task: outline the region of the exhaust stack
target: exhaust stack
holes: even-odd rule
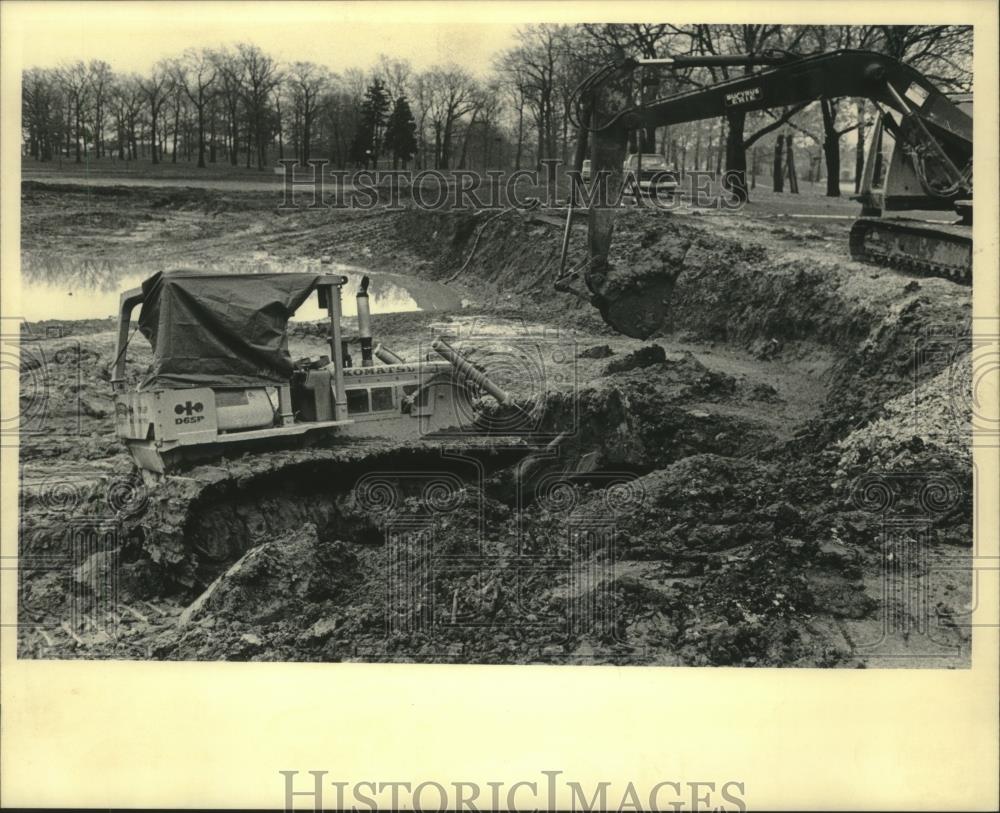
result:
[[[397,354],[390,350],[380,343],[374,349],[374,356],[387,365],[404,364],[405,360]]]
[[[510,404],[512,400],[510,395],[499,387],[486,375],[460,354],[442,338],[437,338],[431,343],[431,348],[450,363],[463,378],[469,380],[486,391],[503,406]]]
[[[357,303],[357,312],[358,326],[361,348],[362,367],[373,367],[373,345],[369,299],[367,291],[370,281],[368,276],[363,276],[359,288],[356,299]]]

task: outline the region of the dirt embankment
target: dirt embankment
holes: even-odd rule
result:
[[[816,238],[819,249],[804,257],[780,238],[783,226],[773,230],[747,220],[735,228],[731,222],[717,225],[714,218],[631,210],[619,216],[611,261],[624,275],[659,272],[675,280],[663,326],[655,335],[736,346],[777,362],[816,351],[828,351],[835,359],[821,441],[830,441],[842,431],[871,421],[886,401],[903,394],[947,367],[965,351],[971,331],[971,302],[968,290],[943,280],[914,278],[846,260],[846,241]],[[431,273],[449,278],[464,266],[459,279],[486,283],[501,291],[544,300],[547,311],[561,313],[569,326],[593,317],[595,311],[572,297],[551,291],[561,234],[550,226],[526,224],[513,215],[487,224],[485,234],[469,262],[473,233],[484,218],[454,213],[435,215],[411,210],[394,227],[404,236],[413,235],[412,247],[432,260]],[[584,226],[575,226],[569,266],[583,259]]]
[[[22,552],[38,557],[73,546],[48,477],[65,477],[67,460],[83,467],[71,494],[73,518],[107,517],[110,504],[125,545],[97,552],[73,569],[26,576],[25,607],[42,619],[63,613],[68,595],[96,596],[115,574],[117,634],[93,628],[22,633],[22,652],[42,656],[524,662],[785,665],[863,665],[898,656],[908,663],[966,663],[968,637],[958,622],[969,587],[960,571],[930,585],[930,608],[880,591],[887,561],[899,561],[884,532],[886,520],[905,518],[928,530],[934,548],[912,572],[930,578],[934,555],[967,556],[971,537],[971,473],[966,427],[970,405],[951,386],[968,378],[969,289],[860,266],[846,259],[846,227],[808,228],[797,241],[748,218],[623,212],[611,262],[622,269],[660,270],[674,279],[665,328],[645,343],[618,338],[579,299],[554,292],[560,230],[510,214],[434,213],[278,213],[251,195],[229,208],[221,196],[172,193],[155,206],[169,231],[177,212],[213,211],[212,223],[183,225],[203,230],[202,251],[231,250],[235,234],[275,258],[327,257],[449,281],[473,302],[464,317],[514,315],[574,334],[573,377],[535,391],[515,374],[505,384],[536,417],[546,444],[525,458],[525,450],[466,452],[466,461],[394,450],[315,451],[310,459],[269,455],[206,466],[151,493],[131,479],[113,434],[103,373],[114,343],[104,332],[47,340],[70,348],[47,368],[59,382],[47,404],[56,421],[82,420],[84,440],[77,444],[40,439],[25,442]],[[903,617],[930,612],[936,637],[924,646],[894,629],[880,645],[888,603]],[[383,321],[394,347],[427,329],[429,319],[416,316]],[[43,245],[59,227],[38,213],[29,216]],[[570,264],[580,260],[584,234],[575,226]],[[148,251],[187,250],[161,235]],[[145,361],[141,352],[129,362],[132,376]],[[322,342],[301,328],[296,341]]]

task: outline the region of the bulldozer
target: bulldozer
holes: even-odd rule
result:
[[[587,257],[579,267],[564,269],[575,201],[581,192],[576,182],[569,202],[557,290],[575,294],[598,308],[604,321],[625,335],[644,339],[664,327],[672,284],[655,275],[634,279],[626,269],[614,268],[609,260],[617,211],[615,191],[639,186],[622,167],[631,132],[752,111],[802,107],[820,98],[859,97],[870,99],[878,112],[858,198],[863,211],[850,230],[849,247],[853,260],[902,269],[908,273],[944,277],[958,284],[972,285],[972,105],[970,96],[947,97],[916,69],[883,54],[848,49],[805,56],[782,51],[729,55],[683,55],[662,58],[624,59],[593,71],[574,91],[572,108],[576,128],[575,179],[587,159],[592,185],[602,176],[611,194],[587,196]],[[658,85],[657,71],[720,66],[744,67],[751,71],[745,76],[636,104],[614,104],[622,95],[614,87],[641,71],[640,89]],[[901,212],[950,212],[952,223],[904,217]]]
[[[127,556],[156,562],[164,589],[200,591],[251,547],[310,521],[322,527],[364,527],[367,534],[387,508],[413,496],[432,511],[453,499],[462,504],[466,481],[481,481],[490,472],[516,465],[542,446],[532,431],[533,414],[491,379],[483,365],[439,336],[407,359],[374,340],[366,276],[357,290],[357,335],[345,336],[341,295],[350,278],[336,274],[284,273],[219,274],[186,268],[155,273],[140,286],[121,294],[115,356],[110,370],[117,434],[135,463],[134,494],[118,510]],[[323,310],[328,354],[293,360],[289,347],[290,318],[313,296]],[[140,332],[152,346],[152,362],[141,375],[127,363],[129,343]]]
[[[248,451],[307,446],[363,438],[385,438],[404,443],[474,429],[477,399],[487,392],[501,404],[509,404],[512,398],[443,338],[434,339],[425,358],[408,361],[373,340],[368,277],[363,277],[357,293],[359,364],[354,366],[342,326],[342,290],[349,278],[343,275],[291,273],[217,274],[180,269],[160,272],[121,296],[115,360],[111,373],[117,432],[146,481],[151,484],[203,461],[238,456]],[[329,355],[293,360],[288,349],[288,321],[311,295],[327,313]],[[137,387],[131,389],[126,376],[127,348],[137,330],[150,341],[154,361]],[[136,307],[140,310],[137,329],[130,330]]]

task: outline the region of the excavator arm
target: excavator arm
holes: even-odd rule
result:
[[[646,337],[663,325],[673,280],[661,278],[630,279],[626,269],[617,272],[608,261],[616,213],[626,181],[623,168],[629,132],[734,114],[781,107],[801,107],[820,98],[865,97],[884,112],[893,111],[896,117],[884,116],[884,121],[916,170],[924,200],[920,208],[952,209],[955,202],[972,198],[972,119],[915,69],[884,55],[866,51],[842,50],[809,56],[798,56],[780,52],[752,55],[692,56],[650,60],[627,60],[617,67],[599,69],[579,86],[576,106],[577,144],[576,160],[578,172],[589,147],[593,182],[607,184],[608,195],[590,195],[588,209],[588,257],[584,267],[559,278],[557,288],[568,290],[573,275],[581,271],[590,299],[610,325],[629,336]],[[636,70],[654,67],[678,68],[716,65],[763,67],[745,76],[616,111],[606,111],[605,85]]]

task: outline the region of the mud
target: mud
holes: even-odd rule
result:
[[[619,219],[611,262],[633,274],[670,274],[666,319],[642,342],[612,333],[592,307],[552,290],[561,231],[512,212],[491,222],[475,242],[485,217],[463,212],[280,212],[264,193],[66,187],[26,182],[23,193],[23,250],[32,274],[62,278],[49,261],[67,240],[79,238],[102,285],[166,264],[248,266],[263,253],[273,262],[334,261],[447,282],[463,306],[451,312],[377,315],[378,340],[414,359],[432,335],[442,334],[495,374],[534,422],[512,438],[500,410],[483,399],[483,418],[494,434],[406,447],[380,443],[253,455],[204,465],[151,489],[137,480],[114,434],[106,369],[115,351],[112,321],[36,322],[21,330],[22,412],[35,421],[22,435],[20,653],[24,657],[323,660],[781,666],[967,666],[971,515],[969,290],[941,280],[914,280],[847,260],[847,223],[783,224],[746,212],[697,216],[630,210]],[[292,355],[307,355],[323,346],[323,327],[295,323]],[[903,565],[928,585],[923,605],[904,593]],[[128,375],[137,379],[150,357],[138,341],[130,351]],[[583,232],[576,226],[570,262],[582,259]],[[526,357],[525,346],[546,348],[537,364]],[[885,532],[896,521],[911,529],[898,537]]]

